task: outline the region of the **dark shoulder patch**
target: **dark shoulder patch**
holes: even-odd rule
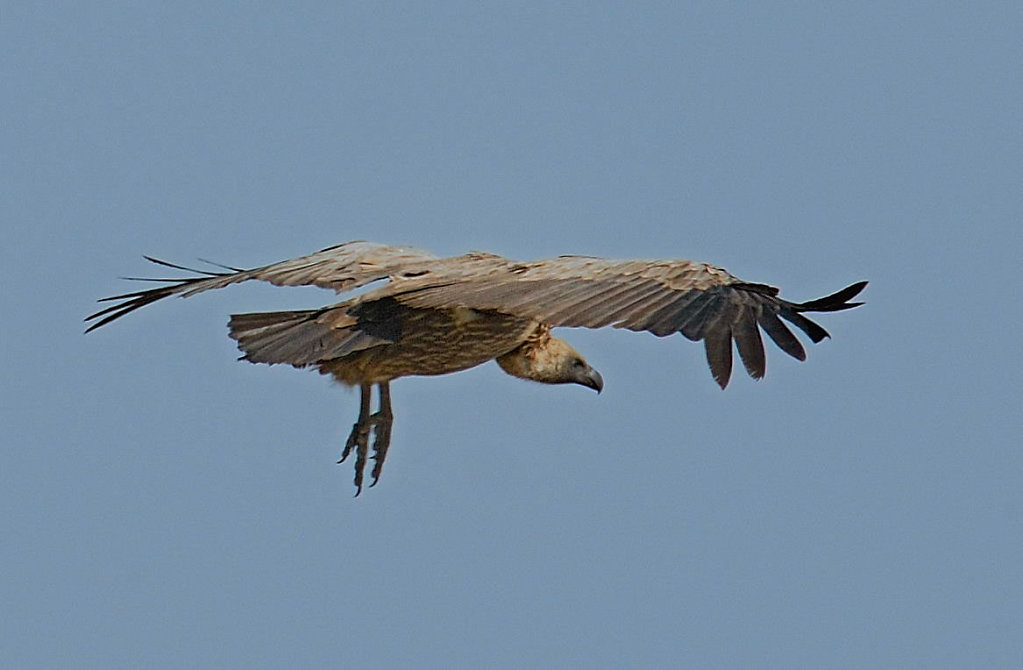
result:
[[[348,313],[358,319],[357,328],[369,335],[393,342],[399,341],[401,337],[403,317],[410,309],[402,305],[396,300],[392,298],[383,298],[376,300],[359,303],[351,308]]]

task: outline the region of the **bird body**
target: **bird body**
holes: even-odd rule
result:
[[[472,368],[507,353],[524,342],[537,325],[532,319],[464,308],[426,309],[410,308],[390,299],[363,305],[363,309],[356,311],[354,330],[374,329],[371,319],[380,319],[381,329],[393,328],[384,344],[363,348],[318,362],[320,370],[347,385],[383,382],[410,375],[431,376],[447,374]],[[243,351],[258,345],[258,337],[231,330]],[[365,312],[372,312],[372,317],[366,317]]]
[[[406,329],[393,343],[366,349],[325,362],[319,368],[347,385],[356,385],[365,381],[381,382],[412,375],[423,376],[443,375],[476,367],[509,352],[523,342],[536,324],[532,320],[505,315],[495,312],[456,308],[435,310],[404,308],[399,320]]]
[[[802,313],[844,310],[861,304],[849,302],[867,283],[859,282],[828,296],[802,304],[782,300],[774,287],[740,280],[721,268],[688,260],[620,261],[584,256],[563,256],[535,262],[519,262],[481,251],[444,259],[411,247],[349,242],[306,256],[250,270],[225,267],[223,272],[200,271],[149,258],[158,264],[199,274],[185,279],[154,279],[164,286],[102,299],[119,302],[88,317],[92,330],[152,302],[174,295],[186,296],[252,279],[283,286],[313,285],[344,292],[382,280],[386,283],[357,297],[316,310],[232,315],[229,324],[230,336],[236,340],[246,361],[314,368],[344,384],[360,387],[361,409],[341,457],[356,452],[356,492],[361,491],[371,431],[374,435],[373,484],[377,481],[389,446],[392,422],[389,382],[407,375],[444,375],[494,360],[511,376],[549,384],[575,383],[600,391],[604,380],[570,344],[550,334],[553,327],[612,327],[649,332],[660,337],[679,332],[690,340],[703,341],[712,375],[723,389],[731,375],[733,342],[749,375],[760,379],[766,368],[761,329],[785,352],[803,361],[806,351],[781,319],[798,327],[817,343],[829,334]],[[370,412],[372,386],[379,388],[378,411]]]

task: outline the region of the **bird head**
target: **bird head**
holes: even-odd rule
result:
[[[554,337],[549,337],[540,342],[528,343],[498,358],[497,362],[504,371],[513,376],[542,383],[553,384],[575,383],[588,387],[600,393],[603,387],[603,381],[599,372],[587,363],[584,357],[565,341]]]

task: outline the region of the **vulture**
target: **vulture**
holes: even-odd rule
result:
[[[197,270],[146,256],[148,261],[194,275],[175,279],[127,278],[162,283],[155,288],[100,299],[114,303],[86,318],[89,332],[150,303],[175,295],[185,297],[249,280],[261,280],[279,286],[312,285],[341,293],[383,281],[379,286],[321,309],[231,315],[228,329],[247,362],[311,367],[360,392],[360,412],[343,448],[339,464],[354,453],[356,496],[362,491],[367,459],[373,458],[370,487],[377,483],[390,445],[393,419],[390,397],[390,381],[407,375],[440,375],[472,368],[493,359],[509,375],[546,384],[577,384],[601,392],[603,377],[567,342],[551,335],[554,327],[623,328],[662,337],[678,332],[691,341],[703,341],[712,377],[724,389],[731,375],[733,343],[749,376],[759,380],[766,369],[761,329],[784,353],[804,361],[804,347],[784,322],[794,325],[816,343],[830,335],[804,313],[839,311],[862,305],[851,301],[868,283],[861,281],[823,298],[795,304],[781,298],[776,287],[741,280],[720,267],[686,260],[613,260],[589,256],[569,255],[526,263],[479,251],[444,259],[417,248],[353,241],[327,248],[313,254],[248,270],[212,264],[218,271]],[[376,412],[371,409],[373,386],[379,391]]]

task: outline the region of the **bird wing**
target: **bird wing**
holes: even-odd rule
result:
[[[424,308],[466,307],[493,310],[534,319],[555,326],[598,328],[608,326],[664,336],[677,332],[694,341],[703,341],[712,375],[723,389],[731,374],[733,339],[749,375],[760,379],[767,369],[760,328],[783,350],[800,361],[805,359],[804,347],[780,319],[785,319],[801,329],[816,343],[829,336],[822,327],[803,316],[801,312],[845,310],[861,303],[848,303],[867,283],[859,282],[827,297],[805,303],[793,303],[779,298],[776,287],[742,281],[719,267],[685,260],[621,261],[579,256],[566,256],[530,263],[519,263],[496,257],[472,256],[451,259],[431,273],[397,284],[393,283],[364,296],[366,300],[389,295],[410,306]]]
[[[563,256],[527,264],[480,252],[442,259],[419,249],[358,241],[345,243],[309,255],[250,270],[226,268],[224,272],[200,271],[146,257],[151,261],[172,268],[196,272],[203,276],[183,279],[158,279],[164,286],[101,299],[117,303],[87,317],[88,332],[152,302],[175,294],[183,297],[253,279],[281,286],[313,285],[341,292],[387,278],[389,283],[358,298],[359,303],[392,297],[409,306],[427,309],[466,307],[525,317],[555,326],[624,328],[664,336],[677,332],[694,341],[703,341],[712,374],[723,389],[731,375],[733,339],[749,375],[760,379],[767,369],[760,328],[787,354],[804,361],[806,352],[782,319],[802,329],[815,343],[829,336],[822,327],[803,316],[804,312],[838,311],[862,304],[848,302],[867,285],[861,281],[824,298],[797,304],[780,298],[777,287],[742,281],[721,268],[686,260],[621,261],[583,256]]]
[[[262,280],[278,286],[293,286],[310,285],[332,289],[339,292],[356,288],[375,281],[405,274],[415,275],[423,267],[436,262],[437,258],[428,252],[407,246],[390,246],[361,241],[356,241],[333,246],[309,255],[287,260],[250,270],[225,267],[223,272],[196,270],[146,256],[147,260],[163,266],[197,273],[202,276],[183,279],[141,279],[145,281],[166,282],[165,286],[103,298],[100,302],[116,301],[116,303],[87,317],[85,321],[94,321],[85,332],[93,330],[152,302],[174,295],[184,297],[250,280]]]

